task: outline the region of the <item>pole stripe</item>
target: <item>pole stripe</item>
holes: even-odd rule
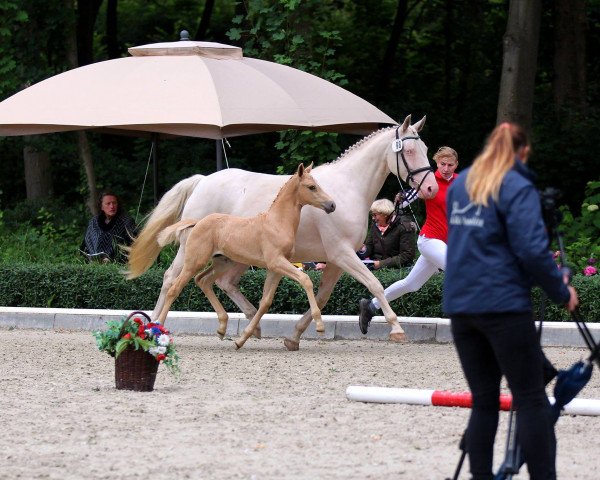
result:
[[[416,405],[472,408],[472,396],[470,392],[458,392],[434,390],[355,386],[347,386],[346,395],[349,400],[371,403],[396,403]],[[565,406],[563,413],[573,415],[585,415],[596,416],[600,415],[600,399],[575,399]],[[506,411],[510,409],[512,401],[512,396],[507,394],[501,394],[499,399],[500,403],[500,410]],[[548,400],[553,404],[555,400],[552,396]]]

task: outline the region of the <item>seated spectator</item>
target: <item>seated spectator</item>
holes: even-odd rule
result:
[[[124,261],[125,257],[118,246],[123,245],[127,246],[131,244],[137,232],[134,220],[123,210],[118,198],[113,192],[105,192],[100,195],[99,203],[100,213],[90,220],[80,249],[90,261],[96,260],[105,263],[112,261]]]
[[[363,258],[373,260],[373,269],[388,268],[398,268],[411,265],[415,257],[416,243],[416,226],[408,217],[395,215],[394,203],[387,199],[378,199],[371,205],[371,213],[373,221],[370,226],[364,246]]]

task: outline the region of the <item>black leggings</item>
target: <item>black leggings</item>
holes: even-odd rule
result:
[[[553,423],[551,419],[550,406],[545,390],[543,366],[545,358],[542,352],[531,313],[502,313],[498,314],[461,315],[452,316],[451,323],[454,340],[463,370],[473,396],[473,406],[467,429],[466,442],[473,480],[492,480],[493,449],[498,421],[500,385],[502,375],[506,376],[513,398],[513,405],[517,413],[517,427],[519,434],[519,440],[531,480],[554,480],[556,476],[555,468],[556,442]]]

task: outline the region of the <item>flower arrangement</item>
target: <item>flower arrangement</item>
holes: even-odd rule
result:
[[[141,348],[156,358],[157,362],[162,362],[172,374],[179,374],[178,362],[179,358],[174,345],[172,335],[162,324],[150,322],[146,323],[138,316],[133,314],[123,320],[111,320],[106,322],[107,330],[93,332],[99,350],[103,351],[116,358],[131,345],[137,350]]]

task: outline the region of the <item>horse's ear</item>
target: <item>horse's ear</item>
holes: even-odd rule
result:
[[[301,178],[303,176],[305,169],[305,168],[302,162],[298,166],[296,174]]]
[[[312,163],[307,167],[306,166],[305,172],[309,174],[312,169],[314,165],[314,162],[310,162]]]
[[[424,126],[425,124],[426,118],[426,114],[422,119],[415,123],[413,126],[417,132],[420,132]]]
[[[410,113],[405,119],[401,127],[401,131],[406,131],[410,125],[411,117]]]

